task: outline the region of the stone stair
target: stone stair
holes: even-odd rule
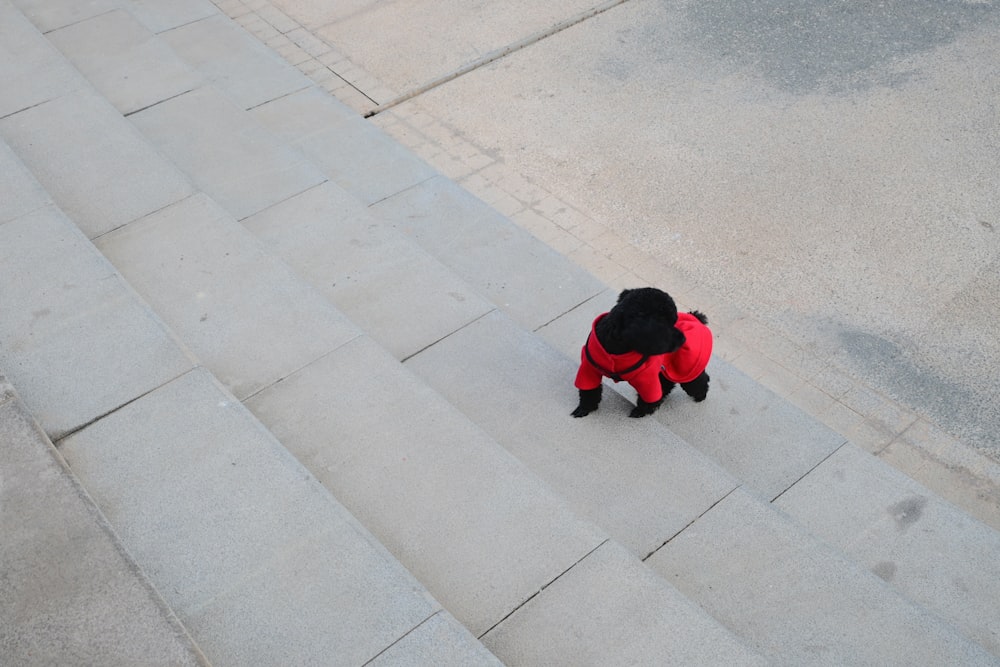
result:
[[[397,145],[203,1],[100,0],[88,3],[0,0],[0,271],[0,365],[32,414],[60,452],[36,446],[35,461],[66,460],[55,477],[88,490],[94,533],[113,534],[117,558],[141,573],[135,586],[160,602],[149,642],[180,637],[178,651],[213,664],[664,664],[999,664],[1000,649],[998,534],[854,446],[721,360],[713,361],[711,400],[697,405],[673,395],[654,419],[626,420],[628,391],[608,396],[598,413],[580,421],[569,418],[578,348],[593,316],[614,301],[613,291]],[[4,612],[2,647],[12,646],[11,664],[32,664],[31,636]],[[27,549],[42,543],[22,521]]]

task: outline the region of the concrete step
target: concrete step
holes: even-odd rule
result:
[[[566,503],[514,458],[373,342],[361,338],[248,400],[247,406],[302,460],[483,643],[507,664],[608,664],[628,656],[641,665],[665,661],[695,664],[755,664],[759,659],[717,623],[652,573],[635,557],[590,524],[573,515]],[[683,635],[671,630],[683,626]]]
[[[915,481],[848,442],[775,501],[775,505],[910,598],[943,617],[994,654],[1000,657],[1000,614],[996,605],[1000,597],[1000,534],[939,497]]]
[[[300,154],[261,129],[244,111],[214,88],[207,85],[130,115],[129,119],[145,137],[166,154],[191,180],[197,189],[209,195],[238,220],[244,218],[323,182],[327,178]]]
[[[370,208],[378,218],[402,232],[476,288],[521,326],[533,331],[607,289],[603,283],[478,199],[449,179],[439,175],[376,203]]]
[[[492,313],[407,361],[407,366],[448,399],[567,498],[581,512],[646,560],[654,569],[772,661],[793,664],[877,664],[888,656],[897,656],[895,664],[911,664],[929,656],[937,664],[994,664],[996,659],[949,624],[903,596],[878,577],[825,544],[766,501],[730,482],[729,491],[708,495],[706,507],[685,522],[683,515],[664,520],[710,484],[723,485],[733,479],[705,459],[700,467],[690,461],[699,457],[654,419],[628,420],[625,401],[613,393],[602,404],[602,413],[612,417],[576,420],[569,417],[576,395],[570,383],[576,364],[499,313]]]
[[[252,263],[224,262],[224,286],[245,283],[259,291],[269,277],[278,276],[276,292],[311,295],[300,303],[314,304],[319,293],[340,306],[397,359],[407,359],[421,350],[406,365],[413,371],[427,359],[460,350],[452,363],[451,380],[469,391],[469,368],[482,368],[494,377],[474,385],[477,405],[470,412],[485,434],[466,423],[462,428],[478,433],[476,450],[484,460],[503,467],[505,453],[491,445],[490,435],[528,463],[531,474],[514,462],[517,473],[507,477],[533,490],[531,497],[561,516],[575,509],[602,525],[638,556],[668,543],[651,559],[668,578],[675,572],[659,565],[671,546],[686,534],[685,525],[717,520],[716,506],[767,527],[768,535],[786,538],[805,560],[826,548],[837,565],[831,567],[853,584],[844,592],[830,595],[825,582],[817,590],[797,581],[794,590],[799,596],[818,593],[840,605],[873,604],[892,631],[872,648],[863,632],[849,633],[842,656],[881,656],[893,644],[914,634],[925,635],[928,655],[982,661],[983,657],[939,621],[903,602],[886,585],[807,535],[787,517],[734,489],[738,482],[651,420],[643,420],[643,433],[630,442],[643,455],[658,458],[662,441],[674,442],[669,451],[694,471],[692,487],[705,480],[710,492],[694,487],[694,501],[677,492],[672,499],[661,494],[649,477],[661,474],[668,463],[646,466],[646,480],[636,452],[614,451],[626,464],[617,469],[618,460],[598,448],[621,439],[620,424],[608,424],[574,442],[550,426],[547,431],[541,410],[551,419],[559,390],[568,389],[565,412],[575,401],[569,381],[564,388],[542,382],[525,391],[510,391],[519,382],[501,383],[524,366],[516,347],[481,362],[482,352],[518,326],[495,326],[504,316],[489,312],[492,303],[529,331],[548,325],[541,332],[552,340],[577,327],[574,319],[588,308],[576,307],[593,298],[592,306],[611,296],[604,286],[375,131],[314,88],[303,87],[297,72],[288,75],[270,52],[239,42],[247,36],[199,2],[175,3],[173,12],[158,8],[171,3],[121,2],[144,12],[107,11],[82,17],[74,3],[53,3],[43,8],[52,32],[48,35],[156,146],[149,155],[178,164],[192,190],[211,194],[179,195],[160,209],[151,209],[133,234],[127,227],[108,235],[121,224],[91,214],[92,236],[106,235],[97,242],[133,258],[138,274],[147,273],[145,288],[159,295],[200,348],[215,354],[213,364],[228,364],[246,374],[240,357],[254,360],[267,347],[260,342],[283,337],[290,329],[286,326],[264,335],[242,333],[258,324],[245,314],[251,299],[196,278],[177,266],[168,269],[187,281],[172,298],[141,264],[156,260],[149,243],[162,242],[175,251],[183,247],[204,271],[219,265],[213,259],[234,251],[261,264],[265,278],[256,280],[246,268]],[[566,618],[565,610],[585,605],[587,592],[615,588],[618,601],[609,606],[627,617],[657,616],[670,608],[677,593],[626,552],[624,559],[608,555],[623,552],[613,541],[602,542],[572,566],[557,573],[537,596],[522,599],[532,585],[521,585],[521,605],[482,637],[487,645],[514,660],[565,654],[579,661],[609,662],[633,645],[638,655],[652,648],[683,657],[686,644],[647,638],[640,622],[624,628],[601,616]],[[684,434],[769,500],[787,489],[844,443],[828,431],[816,440],[810,426],[780,403],[755,393],[755,386],[731,366],[713,374],[716,417],[707,430],[703,413],[679,421],[691,429]],[[311,388],[331,393],[344,366],[354,363],[354,387],[366,381],[356,359],[338,358],[339,347],[295,375],[293,362],[276,364],[276,375],[296,380],[298,391],[259,378],[240,391],[251,405],[299,404],[290,398]],[[718,608],[718,614],[731,627],[752,634],[747,639],[775,660],[785,649],[805,662],[823,660],[799,642],[777,650],[767,640],[781,636],[782,628],[767,625],[758,636],[746,617],[718,605],[702,590],[693,595],[706,608]],[[359,357],[387,370],[381,377],[404,393],[436,395],[393,366],[391,355],[383,353],[367,338],[355,338],[343,348],[357,351]],[[321,462],[311,466],[316,475],[331,474],[322,457],[345,453],[308,445],[318,440],[281,409],[266,420],[297,438],[306,454]],[[44,153],[59,150],[55,139],[43,150],[33,148],[48,139],[39,132],[39,121],[28,116],[11,125],[19,149],[44,164]],[[453,496],[420,495],[417,482],[426,473],[407,471],[413,495],[394,501],[402,507],[420,497],[427,515],[468,496],[456,485]],[[184,288],[209,287],[214,313],[220,316],[210,326],[194,327],[194,308]],[[176,245],[175,224],[191,233],[192,227],[183,227],[187,213],[213,230],[205,249]],[[701,614],[680,623],[720,637],[728,655],[751,659],[745,648]],[[232,218],[239,218],[315,288],[301,292],[295,277],[246,237]],[[96,119],[106,111],[85,83],[70,98],[88,113],[87,122],[108,122],[109,131],[118,131],[115,119]],[[324,250],[337,248],[337,234],[344,230],[368,255],[340,254],[337,260],[347,262],[343,269],[324,265]],[[389,288],[409,271],[433,276],[424,285],[407,285],[413,291],[399,296]],[[789,571],[799,581],[812,573],[807,563],[763,574],[755,580],[763,586]],[[41,117],[63,123],[72,105],[43,99]],[[219,334],[237,332],[259,343],[238,350],[221,350]],[[341,479],[359,509],[380,499],[371,491]],[[445,322],[425,323],[418,294],[430,292],[438,295],[426,304],[434,312],[445,313]],[[26,83],[18,76],[11,77],[27,94],[44,98],[56,85]],[[521,402],[497,405],[498,396],[539,398],[526,420],[521,413]],[[121,64],[130,58],[151,63],[156,75],[144,78]],[[512,446],[490,430],[505,420],[521,440]],[[677,500],[682,508],[666,518],[642,509],[647,499],[653,509]],[[395,548],[417,550],[434,539],[407,534]],[[85,200],[86,187],[58,193],[57,202],[71,205],[74,197]],[[402,260],[372,267],[369,262],[379,254],[402,253]],[[522,341],[528,358],[547,359],[551,349],[535,355],[536,339]],[[688,406],[678,402],[659,414],[668,424]],[[609,509],[586,497],[588,488],[572,475],[588,480]],[[83,168],[84,159],[72,156],[53,171]],[[127,154],[143,150],[130,136],[125,149],[115,146],[109,152]],[[53,63],[51,51],[38,46],[33,63]],[[75,131],[74,144],[100,148],[82,130]],[[203,107],[209,131],[189,131]],[[738,451],[731,446],[747,425],[752,435]],[[372,511],[370,521],[390,524],[400,518]],[[542,637],[565,637],[554,644],[559,653],[547,653]],[[413,410],[397,395],[393,413],[405,415]],[[156,188],[146,188],[136,208],[148,207]],[[427,565],[428,578],[440,577],[446,569],[437,563]],[[791,619],[832,632],[829,622]],[[570,501],[569,507],[533,475],[540,477]],[[484,532],[481,526],[439,533],[453,539],[464,530]],[[486,324],[483,340],[462,335]],[[481,468],[464,468],[471,479],[483,479]],[[73,79],[54,65],[52,80]],[[92,48],[94,40],[108,40],[107,53]],[[422,421],[409,418],[406,429],[428,428]],[[452,462],[458,456],[443,448],[436,455]],[[565,376],[564,370],[546,360],[540,365]],[[974,631],[989,638],[990,625],[981,623]],[[371,293],[384,302],[376,307],[365,299]],[[557,456],[537,443],[556,443]],[[448,395],[465,412],[468,401]],[[405,301],[406,311],[383,314]],[[953,623],[969,622],[955,613],[947,616]],[[208,312],[197,315],[199,325],[208,324]],[[527,375],[533,383],[539,379],[528,363]],[[573,642],[573,636],[590,636],[592,642]],[[329,439],[344,425],[328,426]],[[313,411],[324,411],[322,400],[313,402]],[[614,409],[615,401],[607,401],[601,413]],[[593,460],[579,461],[579,447]],[[226,58],[225,52],[239,52],[243,58]],[[96,180],[89,187],[113,187]],[[282,217],[295,219],[283,230]],[[366,396],[383,398],[371,387]],[[721,560],[720,573],[733,565]],[[336,313],[327,305],[315,312]],[[452,331],[458,331],[441,343],[433,344]],[[536,581],[549,564],[536,569]],[[463,340],[458,348],[447,348],[455,340]],[[56,175],[48,180],[66,187]],[[451,406],[440,406],[439,411],[454,412]],[[217,51],[211,42],[228,45]],[[385,530],[388,541],[397,529]],[[316,248],[310,248],[310,238],[315,234]],[[678,626],[678,615],[666,615]],[[367,212],[359,212],[364,205],[374,204]],[[538,395],[538,386],[552,391]],[[474,561],[467,550],[460,557]],[[700,662],[710,657],[696,652]],[[328,226],[321,221],[329,217],[334,223]]]
[[[4,536],[0,552],[5,584],[0,595],[0,638],[4,664],[93,664],[130,666],[135,664],[208,665],[205,659],[186,631],[122,547],[112,529],[18,397],[12,386],[0,375],[0,530]]]
[[[712,400],[696,405],[680,392],[670,396],[655,417],[686,442],[718,462],[752,492],[769,501],[780,496],[837,452],[854,448],[843,437],[720,359],[712,360]],[[923,489],[916,494],[930,499],[945,514],[955,513],[963,520],[935,521],[936,529],[948,537],[941,541],[956,547],[952,550],[907,548],[895,541],[883,543],[902,561],[902,566],[916,573],[933,570],[951,575],[937,577],[937,584],[928,585],[929,580],[919,576],[910,577],[908,585],[895,585],[898,591],[948,619],[965,634],[997,654],[996,638],[1000,632],[1000,616],[982,611],[995,597],[993,582],[999,580],[1000,567],[992,560],[960,558],[958,545],[993,545],[999,537],[996,532]],[[444,262],[462,262],[447,259],[454,238],[459,238],[467,220],[477,219],[474,209],[480,205],[461,195],[435,195],[436,201],[456,199],[465,205],[450,204],[437,213],[416,190],[435,188],[430,181],[399,195],[407,201],[397,209],[394,197],[372,207],[423,242],[430,253],[440,252]],[[537,332],[575,362],[594,317],[614,305],[618,292],[609,289],[541,327]],[[861,507],[877,512],[893,505],[880,498],[889,488],[900,503],[907,494],[908,478],[868,454],[860,457],[857,475],[863,475],[861,463],[878,471],[882,481],[849,486],[857,511],[840,516],[843,527],[864,516]],[[809,511],[826,506],[816,494],[790,514],[803,518],[803,525],[810,528]],[[819,529],[816,534],[852,554],[851,541]],[[611,385],[634,402],[634,392],[623,384]],[[962,580],[983,581],[984,586],[966,591]],[[476,233],[487,237],[488,224],[481,224]],[[624,537],[607,528],[626,544],[638,544]],[[497,237],[507,233],[501,222]],[[884,558],[874,562],[868,557],[869,566],[877,566]],[[601,525],[611,525],[590,514]],[[887,486],[888,477],[897,482]],[[574,405],[570,395],[566,406]]]
[[[927,610],[902,598],[879,578],[816,539],[805,538],[797,525],[746,492],[738,489],[646,561],[652,567],[735,632],[752,639],[752,645],[777,664],[929,664],[996,665],[997,658]]]
[[[9,1],[0,2],[0,81],[4,83],[3,94],[0,98],[0,119],[29,108],[65,93],[84,83],[78,73],[59,53]]]
[[[188,180],[153,147],[102,97],[85,88],[45,101],[25,110],[0,119],[0,135],[27,166],[53,199],[80,227],[89,238],[94,238],[141,216],[160,209],[194,192]]]
[[[710,362],[710,401],[695,404],[679,388],[666,398],[662,407],[654,416],[687,442],[718,462],[748,487],[768,501],[777,497],[846,442],[846,438],[825,426],[744,374],[737,368],[716,356]],[[571,360],[579,362],[582,347],[596,316],[611,309],[617,300],[618,291],[606,290],[590,301],[548,323],[538,333]],[[636,393],[625,383],[614,384],[608,381],[608,386],[634,402]],[[706,313],[711,327],[712,314]]]
[[[58,207],[54,206],[21,162],[0,141],[0,167],[5,175],[0,201],[0,264],[5,279],[0,280],[0,302],[4,305],[0,323],[0,366],[17,388],[28,407],[50,438],[57,439],[95,420],[193,368],[194,362],[164,325]]]
[[[684,440],[717,461],[744,483],[746,490],[769,500],[800,522],[808,530],[891,584],[896,590],[953,623],[962,632],[1000,657],[1000,615],[995,612],[995,601],[1000,598],[1000,562],[990,556],[1000,545],[1000,533],[971,517],[878,458],[845,441],[843,437],[718,358],[711,363],[711,400],[695,404],[679,391],[668,398],[656,417]],[[579,356],[581,332],[586,332],[595,315],[612,307],[617,295],[610,291],[546,326],[539,333],[571,358]],[[618,391],[634,400],[634,391],[623,385],[615,385]]]
[[[571,513],[560,499],[463,416],[407,373],[391,355],[363,337],[356,337],[307,363],[287,364],[271,383],[249,394],[248,407],[389,549],[477,637],[488,631],[573,568],[607,538]],[[252,368],[258,359],[267,358],[266,343],[280,340],[281,350],[306,348],[292,340],[293,331],[273,333],[255,322],[275,322],[303,329],[303,313],[334,312],[308,297],[309,308],[299,311],[295,305],[313,291],[278,269],[251,233],[198,195],[197,208],[187,205],[176,215],[167,209],[102,237],[97,244],[209,367]],[[678,646],[668,632],[630,640],[649,654],[690,654],[691,646]],[[703,628],[714,645],[726,645],[721,628],[692,607],[672,621]],[[651,610],[672,605],[676,592],[660,583],[642,599]],[[615,646],[607,628],[589,627],[586,644],[594,651]],[[237,293],[220,294],[217,285],[239,285]],[[217,340],[226,340],[224,361],[215,353]],[[327,321],[309,340],[335,328]],[[745,649],[731,637],[727,645],[738,654]],[[307,349],[297,363],[316,353]],[[623,576],[612,569],[604,577]],[[284,299],[268,298],[275,291]]]
[[[448,664],[495,664],[495,658],[482,648],[370,534],[337,502],[209,372],[199,368],[161,387],[60,442],[60,451],[109,519],[124,544],[183,622],[213,664],[364,664],[406,637],[413,656],[441,655]],[[449,645],[441,644],[441,629],[426,625],[435,617],[448,625]]]
[[[355,326],[279,261],[272,258],[258,241],[206,194],[197,194],[96,239],[96,246],[207,367],[241,400],[276,382],[345,344],[360,333]]]
[[[338,493],[346,493],[371,526],[391,526],[384,533],[399,555],[448,599],[470,627],[484,634],[529,600],[550,598],[541,592],[608,541],[605,536],[564,509],[566,504],[446,403],[411,379],[397,361],[370,342],[357,336],[329,305],[317,302],[312,288],[300,283],[213,199],[200,192],[97,236],[96,243],[189,346],[241,398],[259,393],[254,402],[276,425],[289,424],[288,439],[314,432],[297,416],[304,406],[310,411],[330,408],[308,392],[285,409],[269,414],[265,408],[283,400],[301,378],[321,388],[341,386],[347,372],[336,364],[354,364],[355,386],[364,386],[370,366],[356,366],[359,357],[383,368],[378,379],[397,389],[395,419],[400,434],[381,443],[382,459],[373,452],[334,478],[326,468],[317,471],[329,479],[339,479]],[[183,166],[196,185],[231,203],[239,198],[246,178],[229,178],[211,159],[233,147],[259,171],[281,172],[287,152],[257,129],[221,94],[206,86],[132,113],[131,118]],[[619,603],[639,614],[698,629],[712,648],[709,654],[753,662],[753,655],[714,621],[649,573],[634,557],[627,566],[598,563],[589,567],[599,579],[621,580],[628,571],[646,572],[630,587],[644,595]],[[384,475],[385,457],[396,457],[415,432],[427,432],[426,449],[414,453],[414,460],[462,462],[458,469],[405,465],[398,491],[387,502],[383,486],[353,482],[365,465]],[[130,423],[132,404],[66,440],[63,446],[76,466],[86,469],[89,482],[109,495],[106,504],[116,504],[110,494],[126,493],[100,464],[75,453],[93,451],[75,443],[101,428],[116,429],[115,418]],[[620,628],[578,617],[572,623],[552,621],[568,638],[583,635],[573,646],[612,656],[621,639]],[[678,643],[674,634],[661,632],[635,635],[628,644],[648,656],[703,654],[700,644]],[[177,589],[190,574],[173,564],[178,554],[157,551],[155,536],[135,535],[138,551]],[[184,133],[187,111],[197,108],[217,110],[214,129],[235,128],[239,139],[254,138],[245,145],[218,131],[191,141]],[[437,262],[395,234],[372,234],[368,217],[354,225],[368,243],[388,244],[425,266]],[[191,611],[191,623],[218,655],[233,656],[236,649],[211,617]],[[422,392],[432,418],[411,415],[403,400]],[[331,185],[310,189],[326,196],[314,201],[344,203],[346,193]],[[448,275],[452,295],[474,294],[438,264],[441,277]],[[180,590],[178,603],[201,608],[200,592]],[[483,299],[471,300],[476,310],[456,327],[492,308]],[[93,19],[116,24],[129,23],[113,12]],[[169,390],[165,387],[134,403],[156,405],[154,398]],[[88,20],[69,28],[92,36]],[[144,523],[142,513],[121,519],[127,525]],[[148,36],[127,43],[151,49]],[[385,422],[386,415],[378,411],[370,428]],[[174,393],[187,396],[198,391],[186,386]],[[171,425],[158,427],[169,443]],[[184,432],[200,427],[201,418],[183,428]],[[332,403],[354,397],[334,394]],[[320,455],[336,455],[328,444]],[[443,331],[412,350],[433,342]],[[227,507],[216,497],[220,513]],[[261,610],[260,619],[276,611]]]
[[[413,242],[377,220],[358,200],[334,183],[327,182],[243,220],[243,224],[258,237],[269,251],[277,255],[369,335],[398,359],[406,358],[492,310],[495,306]]]
[[[251,660],[356,664],[375,658],[443,664],[495,664],[495,659],[337,503],[205,369],[197,368],[166,328],[68,218],[45,198],[22,164],[2,144],[0,154],[15,176],[2,183],[27,184],[28,197],[1,197],[0,250],[0,297],[6,308],[0,322],[0,367],[30,389],[31,410],[56,438],[73,471],[91,493],[131,557],[182,620],[212,664],[246,664]],[[102,587],[85,600],[68,599],[61,615],[52,612],[5,632],[12,650],[67,651],[108,622],[134,632],[135,646],[123,650],[114,633],[73,655],[114,656],[174,651],[170,664],[183,663],[183,650],[166,642],[133,584],[90,571],[87,576]],[[36,491],[37,459],[9,469],[4,507],[16,507]],[[75,566],[92,565],[78,550],[84,539],[92,542],[94,552],[124,568],[101,537],[82,533],[72,541]],[[46,512],[47,523],[31,519],[32,529],[19,525],[20,533],[57,529],[64,517]],[[42,613],[27,593],[9,601],[17,615]],[[27,586],[41,575],[27,561],[10,570]],[[34,538],[12,541],[12,559],[39,547]],[[66,596],[89,594],[79,581],[67,584]],[[80,518],[81,509],[67,500],[66,519]],[[119,618],[122,612],[135,613],[135,627]],[[46,492],[66,494],[62,480]],[[59,573],[83,578],[65,563]],[[65,559],[69,551],[53,551],[52,559]],[[339,554],[335,568],[327,565],[330,554]],[[10,426],[21,434],[23,420]]]
[[[410,379],[394,359],[360,339],[345,346],[331,307],[317,302],[311,287],[296,282],[243,227],[205,195],[197,195],[100,237],[96,243],[199,358],[241,397],[253,396],[249,404],[302,461],[344,458],[334,446],[353,448],[349,467],[332,472],[326,464],[311,468],[392,550],[476,634],[484,634],[607,539],[566,510],[564,503],[454,409]],[[290,206],[301,214],[294,219],[308,230],[322,222],[328,249],[354,236],[417,256],[397,235],[373,234],[370,217],[362,210],[357,220],[340,212],[338,224],[322,215],[331,207],[343,206],[345,193],[334,185],[316,187],[266,211],[250,224],[267,227],[266,219],[283,221]],[[396,492],[387,500],[384,486],[372,484],[385,474],[386,461],[411,448],[413,433],[426,433],[425,450],[413,452],[411,460],[438,465],[402,467]],[[646,651],[676,651],[665,634],[645,639]],[[263,363],[276,362],[275,370],[256,382],[239,377]],[[413,340],[410,327],[407,344],[413,353],[451,331],[438,331],[430,338]],[[457,328],[492,307],[478,297],[471,301],[476,310],[454,324]],[[293,244],[278,223],[272,232],[276,246]],[[452,276],[450,294],[475,294]],[[415,416],[408,407],[414,395],[422,395],[422,410]],[[607,635],[590,632],[590,644],[607,645]],[[207,134],[197,150],[210,154],[215,147]],[[394,432],[372,435],[381,424],[393,424]],[[330,413],[324,429],[310,415]],[[393,317],[380,331],[407,325]],[[369,274],[385,280],[378,265],[365,268]],[[439,467],[442,461],[462,461],[461,467]],[[283,362],[290,350],[297,354],[293,363]],[[137,116],[181,100],[174,98]],[[342,387],[351,385],[358,393],[343,394]],[[369,423],[363,410],[376,407]],[[707,617],[698,622],[707,628],[715,627]],[[360,434],[369,445],[357,451]],[[420,263],[437,263],[421,253]],[[188,169],[197,180],[200,166]],[[329,410],[348,400],[342,411]],[[351,429],[359,434],[354,438],[344,438]],[[372,385],[373,368],[381,369]]]

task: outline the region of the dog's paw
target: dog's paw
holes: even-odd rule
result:
[[[659,408],[663,401],[662,399],[658,401],[650,403],[645,401],[640,398],[636,406],[632,410],[628,416],[632,418],[640,418],[654,413]]]
[[[577,408],[570,414],[576,418],[584,417],[597,409],[600,404],[603,386],[599,385],[593,389],[579,390],[579,400]]]

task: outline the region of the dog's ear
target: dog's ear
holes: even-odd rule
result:
[[[635,290],[631,289],[624,289],[619,295],[617,299],[616,304],[620,304],[626,297]]]

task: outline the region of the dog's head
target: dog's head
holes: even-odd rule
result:
[[[615,306],[599,323],[598,336],[606,350],[614,355],[630,351],[636,351],[646,355],[664,354],[675,351],[685,343],[685,336],[675,327],[678,315],[675,303],[667,293],[652,287],[622,290]]]

